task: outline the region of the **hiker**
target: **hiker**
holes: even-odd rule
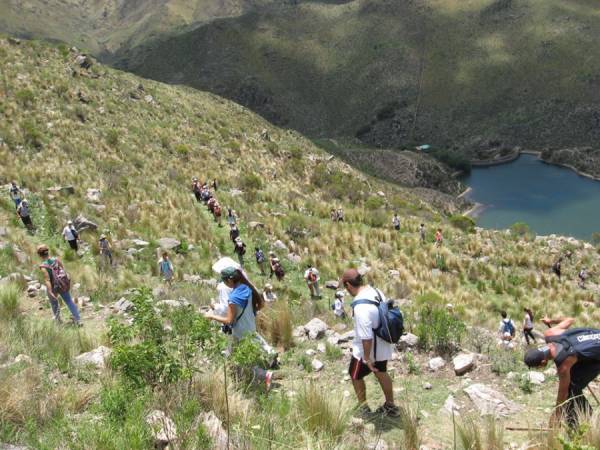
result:
[[[170,286],[172,285],[172,281],[174,273],[174,268],[172,263],[166,250],[162,255],[161,259],[159,259],[158,264],[159,268],[159,272],[164,281]]]
[[[385,403],[376,412],[396,418],[400,413],[394,402],[392,381],[387,371],[387,363],[392,357],[393,345],[373,333],[380,325],[379,307],[375,305],[382,301],[386,301],[385,297],[378,291],[365,283],[362,275],[355,269],[348,269],[343,274],[340,281],[341,286],[354,298],[353,307],[354,329],[355,336],[352,343],[352,355],[349,367],[349,372],[357,399],[358,399],[360,412],[366,415],[372,413],[367,403],[365,377],[371,373],[375,375],[383,391],[385,398]]]
[[[531,309],[525,307],[523,310],[525,314],[523,324],[523,332],[528,346],[530,343],[530,337],[535,344],[536,341],[535,337],[532,332],[533,330],[533,326],[534,316]]]
[[[83,69],[87,70],[90,69],[93,63],[91,59],[87,55],[82,53],[82,54],[77,55],[75,59],[75,64],[76,64]]]
[[[269,283],[268,283],[264,285],[263,292],[263,297],[265,302],[270,303],[271,303],[277,300],[277,296],[273,290],[273,286]]]
[[[198,203],[202,202],[201,193],[201,186],[198,180],[198,178],[194,177],[192,179],[192,191]]]
[[[330,217],[333,223],[338,221],[337,211],[335,209],[331,209],[330,213]]]
[[[217,199],[215,197],[211,197],[206,204],[208,209],[211,213],[214,213],[214,210],[217,203]]]
[[[570,261],[572,260],[573,252],[572,250],[567,250],[565,254],[565,257]]]
[[[270,269],[271,269],[269,278],[272,278],[273,275],[275,275],[278,281],[282,281],[284,277],[285,273],[283,267],[280,262],[279,258],[277,258],[273,252],[270,252]]]
[[[502,319],[501,319],[498,331],[501,344],[508,348],[514,348],[513,340],[515,336],[516,332],[516,328],[514,322],[510,319],[505,311],[501,311],[500,314]]]
[[[304,278],[310,292],[311,298],[321,298],[319,287],[319,279],[320,279],[318,270],[309,264],[306,266],[306,270],[304,274]]]
[[[49,249],[47,245],[42,244],[37,247],[37,253],[43,263],[39,266],[43,273],[48,297],[50,302],[54,320],[58,323],[62,322],[60,315],[60,307],[58,297],[59,295],[71,313],[73,322],[77,326],[81,326],[80,313],[70,294],[70,279],[61,261],[56,257],[49,257]]]
[[[238,225],[232,224],[230,226],[230,233],[229,231],[231,241],[235,243],[236,239],[238,239],[240,235],[240,232],[237,226]]]
[[[422,222],[419,227],[419,235],[421,244],[424,244],[426,241],[426,233],[425,226]]]
[[[227,222],[230,226],[238,224],[237,223],[237,218],[234,211],[230,208],[226,209],[228,210],[226,220]]]
[[[22,200],[23,194],[21,190],[18,186],[15,181],[12,181],[9,190],[9,192],[11,199],[15,204],[15,208],[18,208]]]
[[[69,220],[63,230],[62,233],[63,238],[67,241],[71,249],[73,249],[76,253],[78,250],[78,242],[79,236],[77,231],[73,225],[73,221]]]
[[[25,199],[23,199],[17,208],[17,215],[22,221],[25,226],[30,232],[34,232],[34,227],[32,221],[28,201]]]
[[[392,219],[392,224],[395,230],[398,231],[400,230],[400,220],[397,213],[395,213]]]
[[[524,362],[529,367],[544,367],[548,361],[553,360],[556,366],[559,383],[556,405],[550,421],[551,426],[557,425],[560,419],[565,417],[569,426],[573,428],[577,426],[580,413],[591,414],[592,408],[583,394],[583,390],[600,374],[600,329],[586,328],[577,328],[569,329],[576,319],[570,318],[559,318],[553,319],[545,318],[541,321],[549,327],[544,333],[545,345],[539,348],[530,349],[525,353]]]
[[[111,245],[107,239],[105,234],[101,234],[99,238],[99,246],[101,261],[106,261],[107,259],[111,268],[113,264],[112,249]]]
[[[216,179],[213,179],[212,183],[211,185],[214,191],[216,192],[218,189],[218,184]]]
[[[237,254],[240,265],[242,268],[244,265],[244,256],[246,252],[246,244],[242,241],[240,237],[237,237],[234,242],[234,253],[236,253]]]
[[[217,223],[219,227],[222,227],[221,219],[222,213],[220,204],[216,201],[212,211],[215,222]]]
[[[561,281],[562,267],[562,265],[563,257],[559,257],[559,259],[554,263],[552,267],[552,271],[558,278],[559,282]]]
[[[256,331],[256,314],[262,307],[262,298],[253,287],[241,270],[234,267],[228,267],[221,271],[221,280],[231,291],[228,296],[228,304],[225,314],[219,315],[206,312],[205,317],[210,320],[214,320],[230,328],[234,346],[241,340],[248,335],[254,335],[259,342],[266,353],[273,353],[273,349],[266,342]],[[257,379],[264,380],[267,387],[269,389],[273,373],[264,369],[255,366],[252,370],[253,376]]]
[[[340,222],[344,222],[344,212],[342,208],[340,208],[342,207],[338,208],[336,215],[337,215],[337,221]]]
[[[343,300],[344,302],[344,292],[342,291],[337,291],[335,294],[334,298],[334,302],[332,306],[333,311],[335,316],[341,319],[346,319],[347,316],[345,310]]]
[[[255,250],[255,257],[257,264],[259,267],[260,271],[263,276],[267,273],[265,273],[265,269],[264,267],[266,259],[263,251],[258,247],[256,247]]]
[[[443,243],[443,239],[442,230],[443,229],[439,228],[436,230],[435,237],[435,244],[437,247],[441,247]]]
[[[578,284],[581,289],[585,289],[585,283],[588,277],[588,275],[587,268],[584,267],[579,271],[578,276],[578,280],[579,278]]]

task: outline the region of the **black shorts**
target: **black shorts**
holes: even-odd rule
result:
[[[77,240],[69,240],[68,242],[71,249],[78,251],[78,245]]]
[[[395,230],[399,231],[400,229],[400,225],[396,225],[394,226]]]
[[[368,366],[361,360],[352,357],[350,363],[348,372],[352,380],[361,380],[372,372]],[[387,361],[375,361],[374,366],[381,372],[387,372]]]

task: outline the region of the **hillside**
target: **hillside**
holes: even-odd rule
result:
[[[578,269],[585,264],[592,275],[600,272],[597,248],[573,239],[531,236],[522,225],[509,232],[477,230],[461,216],[445,216],[421,200],[419,192],[374,179],[333,158],[296,132],[276,128],[247,109],[211,94],[146,80],[98,64],[86,71],[72,67],[73,55],[67,48],[1,38],[0,43],[0,158],[0,185],[15,180],[26,189],[37,231],[33,236],[24,232],[4,187],[0,207],[0,441],[32,448],[145,449],[163,445],[145,422],[150,412],[160,410],[174,422],[158,421],[171,448],[227,448],[222,439],[229,430],[230,448],[345,448],[451,448],[454,438],[453,421],[444,407],[450,396],[459,408],[456,428],[465,432],[459,448],[470,448],[469,430],[486,430],[487,448],[559,448],[555,437],[567,435],[560,429],[546,439],[535,433],[499,432],[505,424],[544,425],[554,401],[556,378],[550,370],[541,385],[532,384],[521,361],[522,342],[514,352],[497,349],[494,336],[500,309],[506,309],[518,324],[524,306],[531,306],[538,315],[575,315],[579,325],[598,324],[600,313],[596,307],[600,286],[592,281],[584,291],[574,281]],[[287,273],[283,282],[272,281],[279,300],[259,314],[260,330],[281,354],[280,380],[268,394],[232,370],[232,363],[250,365],[254,361],[251,347],[227,360],[222,357],[223,334],[200,315],[216,294],[211,264],[220,256],[234,254],[226,229],[217,227],[204,206],[196,203],[189,187],[192,176],[218,181],[217,198],[239,214],[242,236],[251,251],[256,245],[279,254]],[[406,329],[417,337],[396,350],[390,369],[398,402],[404,408],[400,420],[352,418],[355,402],[347,375],[349,319],[336,320],[329,307],[334,292],[323,287],[324,299],[311,301],[301,275],[307,262],[317,265],[323,282],[336,279],[348,265],[367,267],[369,281],[400,302],[406,318]],[[84,326],[80,329],[54,324],[40,281],[35,247],[44,241],[63,259],[74,281],[73,293],[82,307]],[[503,417],[496,422],[479,419],[480,406],[467,396],[482,384],[506,396]],[[177,276],[171,288],[157,278],[156,261],[160,238],[176,238],[180,244],[172,254]],[[80,258],[58,236],[65,221],[80,215],[98,224],[97,231],[83,231]],[[98,234],[107,233],[115,249],[116,267],[106,270],[98,265]],[[451,360],[459,351],[472,353],[476,366],[464,377],[455,376]],[[103,344],[112,357],[82,366],[76,357]],[[555,258],[570,249],[574,255],[565,265],[562,283],[548,271]],[[311,340],[302,327],[315,317],[326,322],[326,327]],[[260,289],[265,283],[249,251],[246,268]],[[345,223],[331,223],[328,213],[333,206],[345,209]],[[372,407],[382,399],[372,378],[367,385]],[[444,228],[445,244],[439,249],[432,244],[435,227]],[[389,224],[394,210],[402,217],[401,231],[394,231]],[[446,366],[430,371],[431,358],[443,356]],[[426,244],[419,243],[418,224],[427,224]],[[595,421],[582,439],[594,446]]]

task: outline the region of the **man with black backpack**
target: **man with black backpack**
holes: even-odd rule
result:
[[[510,319],[505,311],[501,311],[501,315],[502,319],[499,326],[498,330],[501,344],[508,348],[514,348],[513,340],[516,334],[516,328],[514,323],[511,318]]]
[[[48,297],[50,301],[54,319],[59,323],[61,322],[58,296],[60,296],[71,312],[73,321],[76,326],[81,326],[80,316],[79,311],[70,294],[70,279],[61,261],[56,257],[49,257],[49,248],[45,245],[41,245],[37,247],[37,254],[42,260],[42,264],[39,266],[43,273]]]
[[[348,291],[354,298],[352,304],[355,336],[352,345],[352,355],[349,367],[349,372],[359,404],[359,409],[362,414],[367,415],[372,413],[367,403],[365,377],[371,373],[375,375],[383,391],[385,398],[385,403],[375,412],[392,417],[397,417],[400,409],[394,404],[392,380],[387,372],[387,362],[391,359],[393,350],[392,342],[398,340],[402,332],[401,314],[400,321],[389,321],[387,301],[381,292],[365,283],[362,275],[355,269],[348,269],[343,274],[339,284]]]

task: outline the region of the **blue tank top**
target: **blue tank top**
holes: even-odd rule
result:
[[[593,360],[600,361],[600,329],[586,328],[575,328],[567,331],[558,336],[553,336],[547,339],[547,342],[555,343],[561,346],[555,360],[556,365],[560,366],[568,356],[576,356],[579,361]]]

